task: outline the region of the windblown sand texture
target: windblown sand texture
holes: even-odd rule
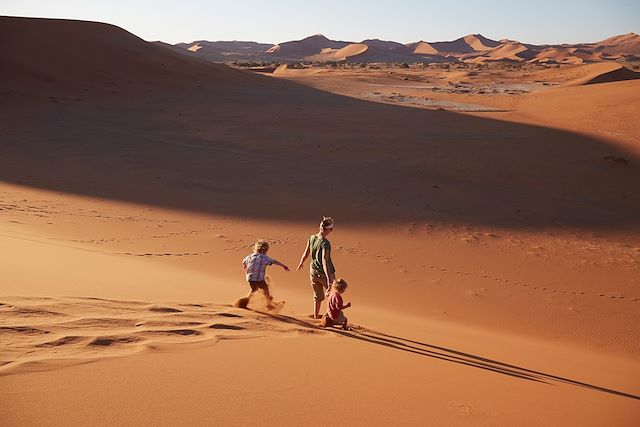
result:
[[[346,425],[529,425],[634,426],[640,418],[640,309],[640,127],[640,86],[635,71],[606,63],[548,68],[535,63],[509,68],[480,63],[458,68],[294,68],[284,66],[268,77],[212,63],[139,38],[108,24],[40,19],[0,18],[2,154],[0,158],[0,245],[3,274],[0,289],[0,425],[322,425],[330,415]],[[350,282],[344,299],[354,305],[345,311],[353,329],[322,328],[311,316],[312,298],[306,270],[286,272],[273,265],[268,271],[279,310],[267,312],[259,295],[246,310],[232,305],[250,291],[239,263],[259,237],[271,242],[270,255],[293,268],[322,215],[336,217],[336,230],[330,235],[338,275]],[[500,48],[478,38],[463,40],[470,47]],[[347,42],[324,54],[356,54]]]

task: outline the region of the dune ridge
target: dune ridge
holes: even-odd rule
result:
[[[203,47],[196,52],[188,52],[198,57],[217,62],[248,61],[262,61],[291,62],[310,61],[319,62],[336,61],[369,63],[380,62],[388,63],[399,62],[415,63],[420,62],[465,62],[522,61],[522,59],[543,64],[597,62],[621,60],[637,60],[640,53],[640,36],[630,33],[593,43],[536,45],[505,38],[498,41],[487,38],[479,34],[470,34],[451,41],[421,41],[404,44],[393,41],[373,38],[360,41],[336,41],[319,34],[295,41],[284,42],[276,45],[263,44],[254,42],[219,42],[197,41],[189,43],[179,43],[174,46],[186,50],[191,50]],[[347,46],[363,44],[369,48],[367,55],[328,55]],[[513,54],[504,54],[500,52],[515,50],[514,44],[520,52]]]
[[[91,96],[97,92],[116,95],[123,90],[119,85],[127,87],[127,91],[150,91],[160,82],[170,87],[193,85],[194,80],[219,85],[231,84],[259,84],[259,76],[230,69],[226,66],[183,55],[169,49],[147,42],[120,28],[109,24],[81,21],[28,18],[0,17],[0,43],[3,65],[0,69],[0,88],[5,92],[37,93],[45,89],[52,91],[70,91],[75,95]],[[31,49],[35,49],[40,53],[34,56]]]

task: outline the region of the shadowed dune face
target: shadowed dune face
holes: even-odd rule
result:
[[[77,71],[66,61],[68,84],[63,94],[57,82],[45,79],[50,71],[58,77],[62,66],[55,62],[56,55],[68,55],[69,46],[51,36],[46,57],[20,57],[21,70],[4,71],[3,102],[0,115],[5,126],[0,163],[0,179],[4,181],[74,193],[219,214],[304,221],[331,207],[332,214],[347,222],[379,222],[409,220],[464,222],[510,227],[567,225],[614,227],[640,220],[639,172],[637,159],[602,141],[567,132],[450,113],[376,104],[338,96],[288,82],[278,81],[200,62],[150,45],[117,28],[100,24],[78,23],[80,34],[90,31],[96,38],[117,40],[117,45],[133,44],[145,54],[132,57],[124,51],[86,51],[84,61],[105,61],[112,64],[87,75],[88,66]],[[13,63],[18,43],[27,51],[30,43],[37,45],[39,41],[28,37],[18,42],[3,40],[3,62]],[[605,160],[606,156],[625,157],[630,167]],[[128,67],[141,73],[135,81],[120,72]],[[66,21],[46,21],[51,26],[77,24]],[[147,80],[141,70],[156,70]],[[22,20],[24,25],[43,20]],[[196,81],[177,76],[198,76]]]
[[[93,22],[48,19],[0,17],[0,46],[1,50],[0,87],[3,93],[36,93],[42,90],[72,94],[88,97],[109,94],[114,95],[120,93],[125,85],[128,91],[143,94],[161,85],[167,89],[188,84],[195,87],[201,80],[209,83],[250,85],[260,82],[259,78],[248,73],[238,73],[224,66],[189,57],[153,43],[149,43],[113,25]]]

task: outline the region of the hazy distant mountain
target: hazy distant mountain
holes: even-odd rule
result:
[[[479,63],[490,61],[513,62],[560,63],[576,64],[580,63],[622,59],[635,59],[640,53],[640,36],[634,33],[629,33],[593,43],[552,45],[532,45],[514,40],[504,39],[498,41],[487,38],[480,34],[471,34],[452,41],[427,42],[423,41],[405,44],[377,39],[368,39],[358,42],[332,40],[320,34],[310,36],[300,40],[283,42],[275,45],[245,41],[197,41],[190,43],[178,43],[172,47],[182,49],[191,54],[215,62],[250,61],[289,62],[310,61],[319,62],[336,61],[359,62],[433,62],[456,61]]]

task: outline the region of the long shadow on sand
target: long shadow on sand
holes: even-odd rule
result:
[[[571,379],[534,370],[457,350],[382,333],[358,326],[349,331],[332,328],[324,329],[331,331],[344,337],[386,347],[405,352],[489,371],[525,380],[553,385],[559,383],[590,389],[595,391],[617,395],[623,397],[640,400],[640,396]],[[270,315],[273,319],[311,329],[319,329],[318,326],[290,316],[282,315]]]

